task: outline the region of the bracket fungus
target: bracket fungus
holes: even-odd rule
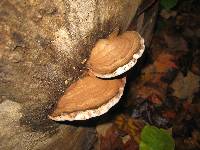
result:
[[[79,120],[85,120],[90,118],[93,117],[99,116],[105,113],[113,106],[118,102],[121,97],[122,96],[126,80],[123,77],[122,79],[104,80],[100,79],[94,76],[86,76],[74,83],[66,90],[64,94],[60,99],[57,104],[55,111],[49,116],[51,120],[59,121],[70,120],[68,121]]]
[[[63,96],[59,100],[53,113],[48,117],[51,119],[57,121],[62,121],[69,120],[67,121],[81,120],[85,120],[94,117],[99,116],[105,113],[113,106],[118,102],[123,94],[126,78],[121,78],[117,79],[113,78],[122,74],[127,71],[136,64],[138,58],[140,58],[145,48],[144,43],[144,39],[137,32],[133,31],[128,31],[118,36],[116,32],[114,32],[106,39],[100,39],[92,50],[90,57],[88,61],[88,65],[89,71],[87,75],[71,85],[65,92]],[[110,79],[102,79],[104,78],[112,78]]]
[[[91,72],[96,76],[102,78],[110,78],[118,76],[122,74],[127,71],[136,64],[137,60],[137,59],[141,57],[143,53],[145,48],[144,44],[144,40],[140,35],[138,32],[132,31],[128,31],[118,36],[114,34],[106,39],[102,39],[98,40],[94,48],[92,49],[90,57],[88,61],[88,67]]]

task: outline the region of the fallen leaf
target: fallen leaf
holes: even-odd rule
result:
[[[128,140],[124,146],[124,150],[138,150],[139,148],[138,142],[137,144],[134,140],[130,139],[129,142]]]
[[[120,149],[118,150],[124,149],[124,146],[122,140],[119,135],[119,133],[116,127],[114,126],[113,126],[107,125],[109,126],[104,127],[106,126],[102,127],[105,128],[102,130],[106,129],[106,131],[102,133],[105,135],[99,135],[100,150],[115,150]]]
[[[142,131],[141,136],[140,148],[138,149],[143,150],[174,150],[175,146],[174,140],[173,139],[169,133],[166,130],[157,128],[153,126],[146,125]]]
[[[164,111],[163,114],[164,117],[168,119],[174,119],[176,117],[176,113],[173,111]]]
[[[178,1],[179,0],[161,0],[160,2],[162,7],[163,7],[168,10],[176,6],[176,5]]]
[[[128,116],[122,115],[118,116],[117,116],[115,120],[115,124],[119,127],[118,128],[126,133],[131,136],[132,139],[137,143],[139,143],[140,140],[139,137],[141,130],[142,129],[144,125],[141,121],[133,119],[133,118]]]
[[[164,38],[166,43],[168,47],[168,48],[172,49],[176,51],[181,51],[186,52],[188,51],[188,47],[187,43],[184,38],[180,36],[176,36],[173,32],[173,34],[168,33],[164,33]]]
[[[173,68],[177,68],[177,66],[174,61],[175,61],[175,56],[168,53],[164,53],[160,54],[154,63],[158,73],[163,72],[164,72],[164,73],[168,71],[169,69]]]
[[[171,83],[171,88],[175,90],[174,91],[173,95],[181,99],[192,99],[194,93],[198,91],[199,87],[199,85],[200,77],[196,75],[191,72],[188,72],[187,76],[185,78],[180,72],[178,75],[172,84]]]

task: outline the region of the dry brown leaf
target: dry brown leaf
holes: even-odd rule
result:
[[[121,116],[117,116],[115,120],[115,124],[119,127],[118,128],[126,133],[131,136],[131,137],[135,142],[139,144],[140,138],[139,138],[141,130],[142,129],[144,125],[141,121],[133,119],[134,118],[123,115],[119,115]]]
[[[194,93],[198,91],[199,87],[199,85],[200,77],[192,73],[193,72],[188,72],[187,76],[185,78],[180,72],[174,81],[171,85],[171,86],[174,90],[174,91],[173,95],[181,99],[192,99]]]
[[[115,126],[111,126],[111,127],[107,129],[105,136],[100,135],[99,139],[100,141],[100,150],[109,150],[124,149],[124,147],[121,137],[120,139],[119,133],[116,127]]]

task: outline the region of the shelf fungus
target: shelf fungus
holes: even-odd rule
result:
[[[89,72],[86,76],[74,83],[66,90],[64,94],[59,100],[53,113],[48,117],[51,119],[57,121],[62,121],[69,120],[67,121],[81,120],[85,120],[94,117],[99,116],[105,113],[113,106],[117,103],[122,96],[126,80],[126,77],[117,79],[113,78],[122,74],[127,71],[136,64],[138,58],[140,58],[145,48],[144,43],[144,39],[137,32],[133,31],[128,31],[118,36],[116,32],[114,32],[106,39],[100,39],[92,50],[88,63]],[[102,79],[104,78],[112,78],[110,79]]]
[[[85,120],[94,117],[99,116],[105,113],[113,106],[117,103],[121,97],[122,96],[126,80],[125,79],[125,78],[120,79],[104,80],[98,78],[94,76],[87,75],[81,79],[71,85],[65,92],[58,102],[56,108],[53,113],[48,117],[51,119],[57,121],[62,121],[66,120],[70,121],[79,120]]]
[[[88,61],[88,67],[91,72],[96,76],[102,78],[110,78],[118,76],[122,74],[127,71],[136,64],[138,58],[140,58],[143,53],[145,48],[144,43],[144,39],[137,32],[133,31],[128,31],[118,36],[117,35],[111,36],[106,39],[102,39],[98,40],[94,48],[92,49],[90,57]]]

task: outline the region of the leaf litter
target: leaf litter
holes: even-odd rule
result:
[[[113,119],[101,124],[96,127],[97,131],[98,139],[97,145],[99,150],[164,150],[169,146],[168,150],[174,149],[179,150],[195,150],[200,149],[200,64],[200,41],[198,33],[200,24],[200,18],[197,10],[200,9],[198,0],[190,1],[184,0],[177,5],[173,10],[164,11],[164,18],[162,12],[159,17],[158,22],[162,22],[163,26],[157,29],[153,37],[150,48],[147,51],[146,57],[148,60],[146,65],[141,66],[141,68],[136,77],[133,72],[128,75],[129,83],[128,81],[127,92],[123,99],[124,103],[119,105],[123,105]]]

